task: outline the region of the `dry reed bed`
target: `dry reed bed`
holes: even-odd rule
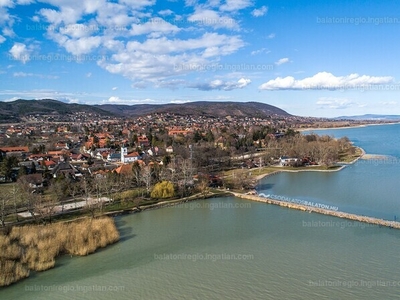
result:
[[[66,254],[83,256],[94,252],[98,249],[119,241],[119,233],[112,218],[106,217],[95,219],[87,219],[79,221],[64,223],[57,223],[45,225],[32,225],[20,227],[14,227],[8,235],[0,235],[0,286],[6,286],[19,280],[28,277],[31,270],[36,271],[43,271],[54,267],[55,263],[55,258],[59,255]]]

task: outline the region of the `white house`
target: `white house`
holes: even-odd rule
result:
[[[301,163],[301,159],[300,158],[296,158],[292,157],[282,156],[281,158],[280,156],[279,162],[281,166],[293,166],[297,165]]]
[[[140,154],[137,152],[132,152],[128,154],[127,149],[126,147],[122,147],[121,150],[121,162],[124,163],[130,163],[136,161],[140,159]]]

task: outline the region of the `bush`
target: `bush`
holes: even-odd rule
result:
[[[174,196],[175,192],[173,183],[168,181],[164,181],[157,183],[154,187],[151,193],[151,197],[153,198],[162,199],[171,198]]]

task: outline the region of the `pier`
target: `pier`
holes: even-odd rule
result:
[[[276,205],[306,212],[311,212],[340,218],[355,221],[398,229],[400,229],[400,222],[365,216],[349,213],[338,211],[315,207],[280,200],[276,200],[269,198],[256,195],[243,194],[234,192],[231,192],[234,196],[243,199]]]

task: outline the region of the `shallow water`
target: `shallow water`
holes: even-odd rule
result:
[[[400,254],[400,231],[276,206],[229,197],[196,201],[175,207],[159,209],[116,218],[122,237],[120,242],[88,257],[63,257],[57,260],[56,268],[42,273],[34,274],[29,278],[8,288],[0,289],[0,299],[379,299],[397,299],[400,286]],[[263,180],[257,189],[266,192],[335,205],[341,210],[366,214],[391,219],[400,214],[398,202],[400,193],[398,167],[397,163],[365,162],[361,161],[337,173],[281,173]],[[400,139],[397,133],[398,125],[339,130],[333,131],[347,134],[368,152],[393,155],[399,158]],[[367,140],[377,138],[387,140],[386,146],[375,149],[377,142]]]

